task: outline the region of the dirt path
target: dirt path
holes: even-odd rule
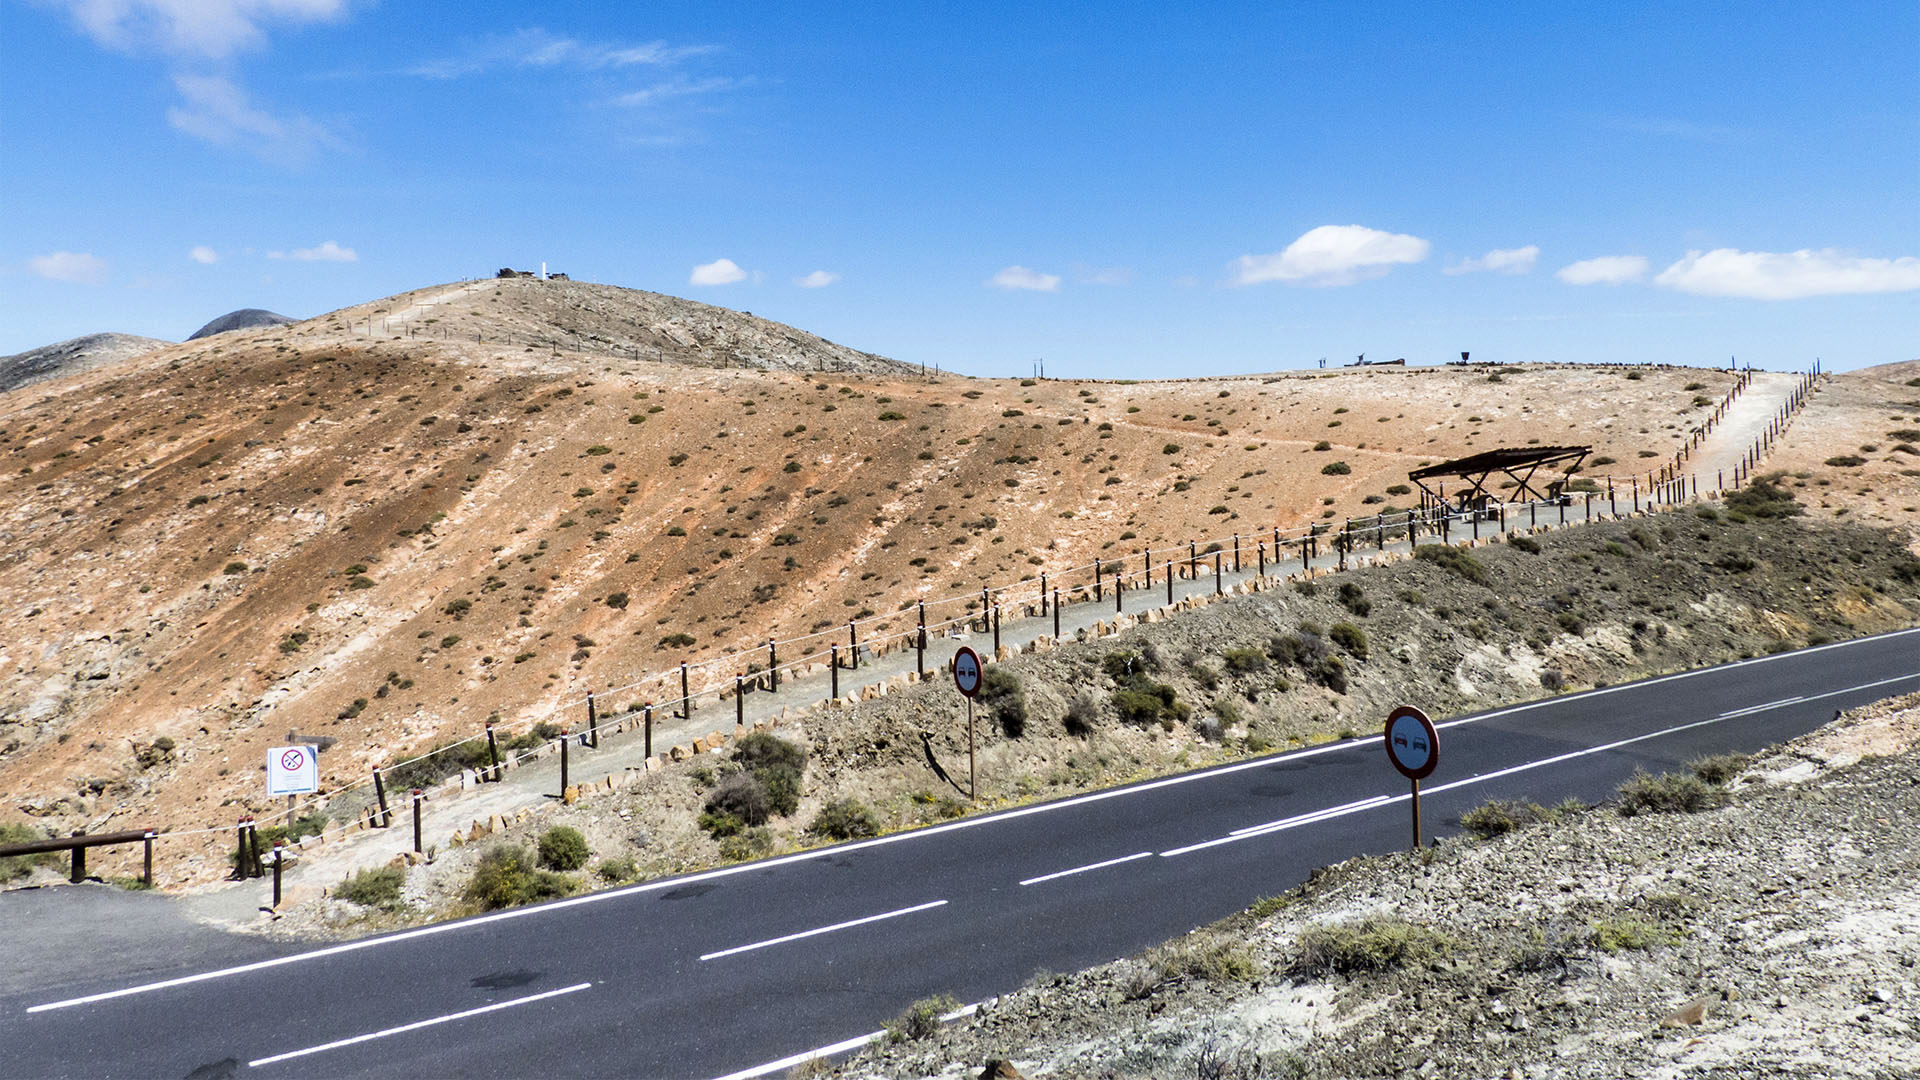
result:
[[[1744,456],[1788,401],[1803,376],[1790,373],[1753,372],[1753,380],[1688,462],[1686,468],[1704,477],[1722,471],[1729,473],[1743,462]]]

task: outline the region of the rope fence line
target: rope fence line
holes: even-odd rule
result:
[[[1703,474],[1679,472],[1751,382],[1751,369],[1745,370],[1710,417],[1669,461],[1645,473],[1588,477],[1594,489],[1523,502],[1490,501],[1468,510],[1444,504],[1345,519],[1337,529],[1331,522],[1224,535],[1156,548],[1149,545],[1113,561],[1101,558],[970,593],[912,602],[892,613],[851,620],[832,631],[817,631],[682,665],[555,703],[537,717],[525,718],[528,733],[567,711],[585,705],[594,717],[596,698],[682,681],[681,695],[609,713],[616,734],[636,712],[678,709],[677,718],[690,718],[700,697],[724,701],[730,688],[724,680],[691,688],[691,673],[729,665],[737,667],[732,689],[777,692],[782,673],[803,678],[822,661],[847,669],[838,644],[772,663],[749,676],[736,665],[745,658],[849,630],[851,667],[857,670],[860,651],[877,660],[892,642],[913,643],[924,653],[929,638],[964,626],[970,631],[997,630],[1001,607],[993,596],[1037,587],[1032,603],[1016,604],[1015,617],[1056,616],[1063,605],[1105,601],[1109,590],[1120,608],[1126,591],[1152,590],[1156,568],[1165,582],[1171,604],[1175,578],[1195,583],[1211,568],[1219,594],[1231,555],[1233,574],[1244,574],[1243,539],[1253,542],[1263,570],[1270,554],[1273,572],[1285,572],[1284,548],[1295,548],[1307,574],[1323,540],[1340,558],[1338,570],[1346,569],[1349,556],[1370,543],[1382,552],[1403,533],[1413,551],[1423,535],[1449,544],[1456,524],[1470,526],[1476,543],[1483,523],[1496,522],[1495,536],[1508,530],[1508,515],[1526,514],[1530,525],[1538,525],[1541,507],[1559,510],[1559,526],[1594,522],[1592,501],[1604,497],[1609,505],[1601,521],[1621,519],[1620,502],[1628,501],[1630,514],[1670,508],[1701,498],[1715,498],[1748,482],[1827,373],[1817,366],[1795,387],[1731,470],[1718,470],[1701,491]],[[495,724],[488,722],[485,731],[370,770],[370,775],[309,797],[305,812],[312,813],[314,803],[380,787],[382,776],[493,737]],[[498,752],[493,762],[472,771],[498,779],[503,770],[546,755],[572,737],[587,738],[564,727],[561,734],[530,745]],[[908,630],[860,639],[857,628],[896,619],[917,608],[916,623]],[[154,838],[165,841],[229,833],[235,825],[159,831]],[[242,818],[241,830],[293,818],[303,810],[296,806]],[[924,622],[926,608],[967,603],[966,613],[950,618]],[[1584,496],[1584,514],[1578,522],[1566,520],[1574,493]],[[326,822],[320,835],[337,834],[361,822]],[[383,796],[380,809],[368,815],[392,818]],[[1125,567],[1129,559],[1142,560],[1137,571]],[[1070,582],[1069,577],[1090,572],[1091,578]],[[1212,568],[1201,558],[1215,556]]]

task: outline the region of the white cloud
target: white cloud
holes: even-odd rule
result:
[[[1558,270],[1555,276],[1563,282],[1574,285],[1620,285],[1637,280],[1646,274],[1650,265],[1647,257],[1636,255],[1618,255],[1597,257],[1572,263]]]
[[[1788,253],[1746,252],[1728,248],[1704,252],[1693,250],[1655,277],[1655,285],[1700,295],[1770,300],[1800,299],[1813,296],[1876,293],[1920,290],[1920,259],[1911,256],[1889,259],[1852,256],[1835,249],[1801,250]]]
[[[210,265],[218,262],[219,256],[215,250],[205,245],[197,245],[189,251],[189,257],[192,261],[204,265]]]
[[[1057,292],[1062,279],[1057,275],[1043,273],[1018,265],[1011,265],[997,272],[985,284],[989,286],[1007,290],[1024,290],[1050,292]]]
[[[743,80],[726,77],[711,77],[700,79],[676,78],[647,88],[620,95],[613,99],[614,105],[632,108],[642,108],[681,98],[697,96],[736,88],[745,84]]]
[[[173,80],[186,104],[168,108],[168,122],[176,129],[219,146],[238,146],[265,160],[284,165],[303,165],[321,147],[338,148],[341,142],[320,125],[302,116],[277,117],[255,106],[242,88],[223,76],[177,74]]]
[[[1304,233],[1279,254],[1243,255],[1234,264],[1234,284],[1243,285],[1277,281],[1323,286],[1346,285],[1387,274],[1394,265],[1416,263],[1425,259],[1430,249],[1429,241],[1409,235],[1390,233],[1357,225],[1324,225]]]
[[[332,21],[346,14],[349,0],[50,0],[56,6],[66,9],[81,30],[101,44],[124,52],[153,48],[169,53],[221,59],[236,52],[259,47],[265,40],[265,26],[271,22],[304,23]]]
[[[720,258],[710,263],[697,265],[690,274],[689,283],[693,285],[712,286],[736,283],[746,279],[749,274],[731,260],[726,258]]]
[[[296,261],[317,262],[357,262],[358,256],[354,249],[342,247],[332,240],[327,240],[316,247],[294,250],[289,252],[273,251],[268,252],[268,258],[278,260],[288,259]]]
[[[478,40],[455,56],[427,61],[408,70],[409,74],[431,78],[450,79],[504,67],[523,68],[567,68],[595,70],[633,66],[669,66],[687,58],[716,51],[712,45],[672,46],[661,40],[634,45],[583,41],[550,33],[542,28],[530,28]]]
[[[814,271],[793,281],[796,286],[809,289],[822,288],[833,284],[839,280],[841,275],[823,269]]]
[[[1530,272],[1537,261],[1540,249],[1534,244],[1514,249],[1495,249],[1480,257],[1463,259],[1460,263],[1445,268],[1442,273],[1456,275],[1477,272],[1492,272],[1508,274],[1524,274]]]
[[[47,279],[79,284],[98,285],[105,283],[108,267],[106,261],[91,254],[58,251],[30,258],[28,262],[30,269],[36,274]]]

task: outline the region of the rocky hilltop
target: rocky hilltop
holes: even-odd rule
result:
[[[260,308],[245,308],[233,311],[208,322],[188,337],[188,341],[201,339],[214,335],[240,330],[281,325],[297,321],[290,317]]]
[[[831,342],[812,333],[743,312],[658,293],[582,281],[509,278],[434,287],[347,309],[316,320],[330,329],[360,332],[376,338],[394,336],[507,344],[529,350],[557,350],[710,367],[816,372],[919,373],[919,367]]]
[[[119,333],[97,333],[74,338],[0,358],[0,394],[34,383],[116,364],[170,344],[164,340]]]

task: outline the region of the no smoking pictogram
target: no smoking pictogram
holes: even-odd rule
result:
[[[268,795],[288,795],[313,793],[318,790],[317,755],[309,746],[274,747],[268,750],[266,760]]]

